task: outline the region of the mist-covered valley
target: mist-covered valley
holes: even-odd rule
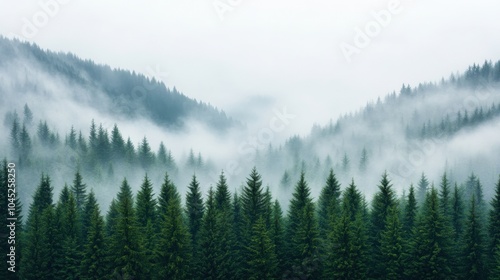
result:
[[[50,52],[32,44],[0,38],[0,92],[3,98],[0,107],[3,129],[0,144],[2,156],[20,163],[20,189],[24,205],[29,205],[32,192],[38,184],[42,173],[51,176],[56,194],[79,169],[89,187],[94,189],[100,202],[108,206],[125,176],[134,189],[138,189],[146,172],[158,193],[166,171],[183,194],[193,174],[197,176],[205,193],[216,182],[223,171],[231,190],[238,193],[254,165],[262,175],[263,180],[283,205],[287,205],[296,182],[302,170],[310,184],[313,196],[317,198],[331,168],[345,188],[353,179],[367,197],[371,198],[383,173],[387,172],[400,196],[412,184],[416,185],[423,173],[436,185],[445,171],[452,182],[462,185],[473,172],[481,179],[486,199],[490,197],[500,169],[498,158],[500,154],[500,62],[486,62],[472,66],[448,77],[416,85],[403,85],[400,89],[372,101],[356,112],[332,112],[329,124],[323,126],[311,124],[311,131],[302,135],[289,135],[289,128],[300,117],[285,106],[263,110],[258,118],[235,119],[209,104],[190,99],[173,86],[143,75],[79,59],[76,55]],[[327,119],[317,123],[328,123]]]

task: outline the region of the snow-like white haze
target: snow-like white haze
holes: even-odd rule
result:
[[[35,42],[43,48],[72,52],[97,62],[156,76],[170,86],[175,86],[187,95],[210,103],[247,122],[259,116],[265,110],[286,106],[298,116],[290,128],[292,132],[306,135],[313,123],[325,124],[331,118],[357,109],[367,102],[400,87],[402,83],[414,84],[424,81],[433,81],[476,62],[500,58],[500,41],[494,34],[499,34],[498,12],[500,8],[498,1],[434,1],[386,0],[328,1],[324,0],[302,1],[294,0],[258,1],[172,0],[121,1],[42,0],[38,1],[1,1],[0,6],[0,34]],[[369,42],[347,60],[340,47],[342,43],[354,45],[357,29],[366,30],[382,11],[388,11],[392,4],[395,8],[389,19],[381,20],[381,30],[369,38]]]

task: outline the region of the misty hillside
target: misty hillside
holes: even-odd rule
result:
[[[0,93],[3,98],[0,110],[28,103],[37,103],[36,109],[41,111],[60,110],[60,117],[66,117],[66,111],[68,104],[76,103],[82,110],[86,107],[92,112],[72,112],[88,115],[95,111],[115,119],[121,119],[146,118],[161,127],[176,128],[184,128],[186,121],[198,121],[213,129],[224,130],[236,123],[225,115],[225,113],[207,104],[189,98],[174,88],[167,87],[162,81],[147,77],[142,74],[119,69],[114,69],[107,65],[99,65],[90,60],[83,60],[71,53],[60,53],[44,50],[35,44],[21,42],[0,37]]]
[[[500,154],[500,69],[500,62],[486,62],[481,65],[472,65],[461,74],[455,74],[437,83],[423,83],[416,86],[404,85],[400,90],[388,94],[385,98],[370,102],[358,112],[343,115],[326,126],[315,125],[309,135],[305,137],[294,136],[281,146],[270,146],[257,152],[257,161],[268,170],[277,167],[289,166],[280,179],[285,182],[290,174],[295,174],[302,169],[308,170],[313,179],[317,174],[321,179],[326,175],[330,167],[334,168],[347,183],[353,177],[360,178],[370,193],[377,177],[386,170],[401,188],[407,188],[412,183],[416,183],[423,171],[435,178],[444,172],[449,172],[455,181],[464,181],[471,171],[477,173],[488,180],[488,185],[492,187],[500,168],[498,161]]]
[[[0,107],[5,132],[0,139],[0,153],[18,162],[24,168],[23,179],[27,187],[21,190],[27,203],[41,173],[53,174],[55,190],[61,189],[69,176],[78,170],[93,185],[104,191],[100,198],[105,204],[109,202],[118,181],[127,175],[132,185],[138,186],[145,171],[149,174],[154,184],[160,185],[165,171],[169,172],[173,180],[182,188],[188,185],[190,176],[196,173],[205,191],[216,182],[222,169],[232,189],[238,191],[245,182],[245,174],[255,166],[262,174],[266,184],[286,207],[293,186],[303,170],[311,186],[312,195],[317,197],[332,167],[344,187],[354,178],[360,189],[370,198],[381,175],[387,172],[399,194],[426,175],[432,183],[438,181],[445,172],[452,182],[463,185],[471,175],[481,177],[487,198],[491,194],[500,169],[498,161],[500,154],[500,62],[471,66],[462,73],[453,75],[436,83],[425,83],[414,86],[406,85],[382,99],[370,102],[358,112],[342,115],[325,126],[315,125],[307,137],[293,136],[283,143],[262,137],[261,131],[244,131],[223,113],[209,106],[187,98],[175,89],[169,89],[162,83],[141,75],[81,60],[73,55],[44,51],[35,45],[0,38],[0,92],[3,97]],[[332,112],[332,117],[343,112]],[[184,127],[182,134],[176,128]]]

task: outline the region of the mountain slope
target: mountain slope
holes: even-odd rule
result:
[[[117,118],[132,118],[143,117],[152,121],[160,126],[171,128],[183,128],[187,121],[194,120],[218,130],[224,130],[237,123],[226,116],[225,113],[207,104],[189,98],[178,91],[175,87],[171,89],[166,87],[164,83],[137,73],[124,70],[113,69],[106,65],[99,65],[89,60],[83,60],[72,54],[57,53],[43,50],[36,45],[0,37],[0,93],[4,98],[3,105],[9,107],[18,106],[33,99],[49,104],[53,101],[58,104],[75,102],[80,106],[87,106],[101,113],[111,115]]]

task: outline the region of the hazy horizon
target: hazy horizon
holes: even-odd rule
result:
[[[437,81],[474,63],[482,64],[486,60],[497,61],[500,57],[500,42],[493,37],[500,29],[495,12],[500,5],[492,1],[482,1],[471,3],[464,1],[446,1],[438,3],[427,1],[356,1],[345,3],[338,1],[312,1],[305,5],[298,1],[251,1],[232,1],[232,7],[224,1],[149,1],[138,3],[110,1],[104,3],[70,0],[31,2],[0,3],[1,34],[10,38],[14,37],[39,44],[42,48],[54,51],[71,52],[82,58],[119,68],[129,69],[162,80],[170,87],[175,86],[187,96],[216,106],[232,116],[246,122],[257,119],[264,111],[271,115],[273,110],[285,107],[297,117],[287,130],[287,136],[295,134],[306,135],[315,123],[323,125],[343,114],[356,111],[367,103],[400,88],[403,83],[415,85],[421,82]],[[365,45],[356,45],[357,28],[374,32]],[[341,49],[347,43],[360,51],[347,57]]]

